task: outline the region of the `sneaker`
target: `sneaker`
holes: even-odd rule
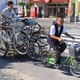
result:
[[[54,68],[59,69],[62,67],[62,64],[56,64],[55,63]]]

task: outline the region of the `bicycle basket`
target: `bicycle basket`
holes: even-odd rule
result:
[[[74,45],[76,46],[69,46],[69,55],[72,57],[80,56],[80,45],[78,44]]]

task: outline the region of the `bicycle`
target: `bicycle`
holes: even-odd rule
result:
[[[68,66],[70,70],[71,74],[77,77],[80,77],[80,61],[79,57],[75,56],[77,57],[75,57],[68,55],[65,60],[61,61],[62,66],[63,65],[67,63]],[[42,51],[41,54],[41,60],[44,66],[47,67],[52,67],[50,66],[55,65],[54,51],[52,52],[49,50],[44,50],[46,51]],[[80,46],[79,44],[78,44],[74,45],[78,47]],[[72,45],[69,45],[69,47],[70,49]],[[71,52],[71,49],[70,50]],[[79,56],[79,53],[78,54]]]
[[[7,22],[10,22],[12,27],[14,27],[15,24],[16,28],[18,26],[22,26],[21,30],[24,34],[22,37],[26,37],[24,35],[26,35],[28,39],[26,40],[28,40],[27,43],[30,44],[27,49],[27,53],[32,59],[36,59],[39,58],[40,54],[40,52],[43,50],[41,48],[47,45],[44,43],[44,40],[48,40],[46,39],[48,38],[41,36],[41,32],[42,26],[37,23],[37,22],[30,19],[22,18],[12,18],[8,20],[7,18]],[[18,40],[18,38],[20,35],[16,35],[19,36],[16,38],[15,39],[16,36],[13,37],[13,46],[16,51],[20,54],[26,54],[26,52],[23,53],[21,50],[23,49],[19,49],[23,46],[19,45],[21,41],[20,37]],[[15,31],[18,29],[14,30],[14,31],[18,32],[19,31]],[[20,25],[21,22],[22,25]],[[19,34],[21,34],[20,32]]]
[[[0,38],[0,56],[3,58],[5,58],[5,56],[8,50],[8,46],[7,43],[3,40],[5,39]]]
[[[22,30],[19,23],[20,23],[22,22],[14,21],[10,18],[6,19],[8,20],[7,25],[1,27],[3,30],[1,33],[1,38],[6,42],[8,47],[7,46],[8,49],[6,50],[13,49],[18,53],[22,55],[26,54],[28,51],[29,47],[29,43],[28,38],[24,32]],[[5,51],[3,58],[5,56],[6,57],[7,52]],[[4,28],[5,29],[3,29],[3,28]],[[8,31],[7,32],[7,30],[8,30]],[[5,46],[6,48],[6,45]]]
[[[47,40],[47,38],[43,36],[41,36],[41,32],[42,26],[40,25],[35,21],[28,19],[22,19],[21,21],[25,23],[25,26],[23,30],[28,37],[29,41],[30,44],[28,53],[27,54],[33,59],[39,59],[40,55],[41,50],[42,52],[42,47],[45,47],[46,45],[44,42],[44,40]]]

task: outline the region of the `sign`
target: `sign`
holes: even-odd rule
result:
[[[23,16],[23,7],[22,6],[18,6],[18,14],[19,12],[18,17]],[[24,6],[24,16],[27,16],[26,6]]]
[[[42,0],[29,0],[30,3],[44,3],[46,1]]]
[[[79,5],[78,0],[76,0],[75,5],[75,16],[78,16],[79,10]]]
[[[60,7],[58,7],[58,12],[60,12]]]
[[[69,3],[73,3],[75,1],[73,0],[69,0]]]
[[[30,17],[34,18],[37,17],[37,7],[31,6],[30,11]]]
[[[22,10],[21,6],[18,6],[18,14],[19,12],[18,17],[22,16]]]
[[[47,3],[51,0],[43,0]]]
[[[70,1],[68,0],[52,0],[53,3],[66,3],[64,2],[68,3]]]
[[[27,16],[27,13],[26,6],[24,6],[24,12],[25,12],[24,16]]]
[[[71,16],[72,12],[71,6],[71,2],[70,1],[68,8],[68,16]]]
[[[41,1],[39,0],[32,0],[35,1]]]

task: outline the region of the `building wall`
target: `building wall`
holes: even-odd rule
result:
[[[1,0],[0,5],[0,13],[2,11],[6,4],[6,0]]]
[[[30,3],[45,3],[45,0],[29,0]]]
[[[45,4],[48,4],[44,2],[46,1],[44,0],[29,0],[29,2],[34,3],[32,4],[36,4],[35,5],[38,9],[37,14],[39,14],[39,7],[42,7],[44,9],[41,9],[45,11]],[[53,1],[50,3],[54,2],[52,3],[68,3],[70,1],[68,0],[50,0]],[[80,0],[78,0],[79,2],[79,7],[80,7]],[[79,8],[79,12],[80,12],[80,8]]]
[[[42,7],[42,10],[45,10],[44,5],[44,3],[40,4],[34,4],[35,8],[36,6],[38,10],[37,9],[37,14],[39,14],[39,7]]]
[[[69,0],[29,0],[30,3],[45,3],[49,2],[62,3],[69,2]]]

